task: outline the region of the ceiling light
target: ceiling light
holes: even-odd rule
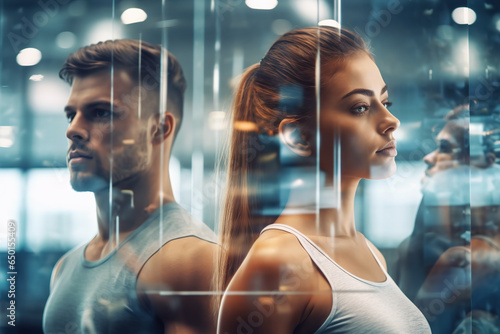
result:
[[[465,24],[469,25],[473,24],[476,20],[476,13],[471,9],[467,7],[459,7],[454,10],[453,9],[452,16],[453,20],[458,24],[465,25]]]
[[[321,26],[328,26],[340,29],[340,25],[338,21],[331,19],[327,19],[319,21],[318,25]]]
[[[273,9],[278,5],[278,1],[276,0],[245,0],[245,4],[249,7],[253,9],[265,10],[269,10]]]
[[[42,57],[42,56],[41,52],[37,49],[33,48],[26,48],[21,50],[18,54],[16,58],[17,63],[21,66],[31,66],[35,65],[39,63]]]
[[[34,74],[30,76],[29,80],[38,82],[39,81],[40,81],[45,77],[41,74]]]
[[[147,19],[147,15],[145,11],[139,8],[129,8],[123,12],[121,16],[121,21],[125,24],[131,24],[145,21]]]

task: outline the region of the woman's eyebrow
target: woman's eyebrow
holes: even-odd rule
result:
[[[359,94],[367,96],[372,97],[374,96],[374,92],[372,90],[364,89],[355,89],[353,90],[342,97],[342,99],[344,99],[350,96],[355,94]],[[380,94],[382,95],[383,94],[388,90],[387,85],[385,85],[382,89]]]

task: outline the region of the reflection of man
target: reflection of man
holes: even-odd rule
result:
[[[469,126],[468,109],[461,107],[454,110],[447,115],[445,125],[437,135],[438,148],[429,154],[424,159],[428,166],[423,182],[423,198],[417,216],[413,233],[399,248],[400,255],[397,280],[403,290],[420,308],[429,321],[433,332],[451,333],[455,329],[458,333],[464,325],[477,329],[493,325],[492,319],[500,315],[498,265],[500,261],[500,247],[498,243],[500,222],[498,213],[500,201],[498,191],[500,171],[495,164],[495,154],[487,134],[492,131],[483,131],[483,123],[474,123]],[[480,129],[477,134],[468,129]]]
[[[465,107],[461,106],[448,113],[446,123],[436,137],[438,148],[423,158],[428,167],[423,180],[423,197],[417,215],[413,232],[399,247],[399,257],[395,279],[399,286],[421,310],[428,320],[433,332],[450,333],[457,325],[464,313],[468,311],[468,293],[470,271],[468,267],[467,259],[470,220],[469,167],[469,130],[468,111]]]
[[[210,298],[196,292],[209,290],[214,254],[217,249],[214,233],[204,224],[195,220],[175,202],[168,172],[169,160],[173,142],[182,120],[183,97],[185,82],[180,65],[172,55],[161,48],[144,42],[129,40],[119,40],[100,43],[82,48],[68,57],[59,75],[71,84],[72,90],[65,110],[69,125],[66,135],[69,139],[68,162],[72,187],[78,191],[90,191],[94,193],[97,211],[98,233],[90,242],[69,252],[61,258],[54,269],[51,285],[51,293],[44,312],[44,330],[46,334],[71,332],[80,333],[209,333],[215,331],[210,311]]]
[[[445,118],[447,122],[436,137],[438,148],[424,157],[424,161],[427,165],[427,169],[425,173],[427,177],[431,177],[440,171],[455,167],[462,165],[467,165],[469,162],[469,153],[467,149],[469,144],[468,127],[468,122],[463,113],[467,110],[467,106],[459,106],[450,112]]]

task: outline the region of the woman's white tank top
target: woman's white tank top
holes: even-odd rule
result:
[[[272,229],[285,231],[294,235],[316,265],[326,278],[332,290],[332,308],[328,317],[316,333],[392,333],[396,334],[425,333],[431,333],[429,325],[422,313],[417,308],[404,294],[390,277],[368,243],[367,245],[386,277],[385,282],[372,282],[358,277],[348,272],[340,266],[309,238],[297,230],[289,226],[281,224],[272,224],[263,229],[261,233]]]

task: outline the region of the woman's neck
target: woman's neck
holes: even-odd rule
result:
[[[327,179],[319,188],[309,183],[303,186],[291,187],[288,201],[283,212],[276,222],[286,224],[296,228],[307,235],[317,235],[333,237],[338,236],[350,237],[356,234],[354,214],[354,203],[356,190],[360,180],[345,178],[340,181],[340,185],[336,186]]]

